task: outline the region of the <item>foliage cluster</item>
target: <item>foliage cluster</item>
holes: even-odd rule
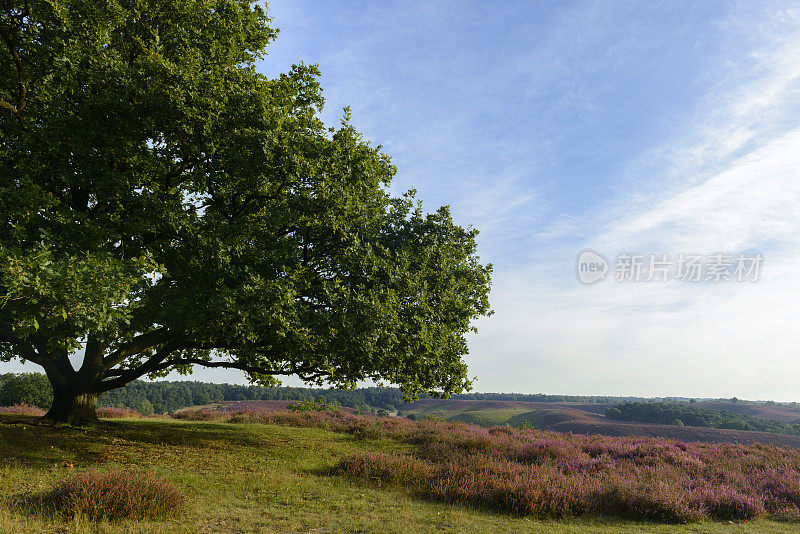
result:
[[[149,403],[153,406],[155,413],[172,413],[180,408],[235,401],[241,402],[262,400],[269,401],[311,401],[320,400],[355,409],[368,410],[376,408],[392,409],[403,404],[403,396],[399,388],[384,388],[374,387],[351,390],[289,387],[267,387],[252,385],[221,384],[186,381],[161,381],[155,382],[135,381],[122,388],[110,391],[102,395],[98,402],[98,406],[115,406],[135,409],[146,415],[146,411],[140,408],[141,404]]]
[[[46,376],[40,373],[8,373],[0,375],[0,406],[9,406],[19,404],[34,406],[44,409],[49,408],[53,400],[52,389]]]

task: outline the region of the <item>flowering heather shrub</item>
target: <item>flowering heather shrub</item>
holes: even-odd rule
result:
[[[542,518],[588,514],[667,522],[686,522],[705,519],[749,519],[763,516],[786,521],[800,521],[800,451],[769,445],[744,445],[683,442],[658,438],[566,434],[505,427],[487,429],[467,424],[360,416],[343,410],[302,412],[273,410],[257,410],[223,414],[219,412],[193,413],[192,418],[225,416],[223,420],[321,428],[365,438],[387,437],[412,446],[411,454],[358,454],[343,459],[331,473],[368,479],[405,487],[417,495],[446,502],[460,503]]]
[[[142,414],[136,410],[127,408],[107,407],[96,409],[97,416],[100,418],[110,419],[127,418],[143,418]]]
[[[233,412],[209,409],[197,409],[199,410],[190,409],[173,413],[171,417],[177,419],[195,421],[229,421],[234,414]]]
[[[19,404],[11,406],[0,407],[0,414],[11,415],[23,415],[42,416],[46,414],[45,410],[37,407],[24,404]]]
[[[297,402],[294,402],[286,406],[286,409],[294,411],[300,411],[304,412],[313,411],[323,411],[338,410],[340,406],[333,403],[329,403],[322,399],[318,398],[314,400],[305,400]]]
[[[237,401],[233,402],[227,402],[218,404],[214,407],[181,410],[172,414],[173,418],[185,420],[204,421],[230,421],[233,416],[242,415],[248,418],[257,419],[262,414],[278,411],[285,411],[295,401]]]
[[[236,422],[254,422],[290,426],[322,428],[363,438],[387,437],[412,446],[412,454],[357,454],[343,459],[331,473],[374,480],[407,488],[422,497],[483,507],[542,518],[593,514],[665,522],[686,522],[706,519],[743,520],[759,517],[800,522],[800,450],[782,448],[772,445],[745,445],[685,442],[659,438],[567,434],[501,427],[486,429],[468,424],[361,416],[343,410],[302,412],[274,410],[255,410],[235,412],[202,411],[192,412],[191,419],[212,418]]]
[[[697,501],[699,505],[710,517],[721,520],[744,519],[750,519],[765,515],[766,509],[763,499],[747,495],[733,488],[722,486],[706,487],[701,489]]]
[[[291,404],[297,401],[284,401],[272,400],[268,401],[256,400],[250,401],[225,401],[216,405],[216,410],[222,411],[241,412],[285,410]]]
[[[306,401],[302,403],[294,401],[236,401],[219,404],[212,408],[185,409],[172,414],[173,418],[185,420],[204,421],[262,422],[270,423],[271,415],[279,411],[285,415],[287,411],[292,412],[312,413],[328,411],[334,413],[354,413],[355,410],[330,403]]]
[[[399,455],[378,453],[369,455],[351,455],[342,460],[337,469],[354,476],[368,477],[369,476],[376,477],[385,482],[393,484],[412,485],[417,485],[434,474],[434,470],[431,464],[407,455]]]
[[[89,471],[60,483],[45,497],[44,502],[57,512],[67,516],[81,515],[93,520],[107,519],[112,520],[127,518],[162,517],[173,512],[185,502],[185,496],[174,486],[148,471],[119,470],[107,472]]]

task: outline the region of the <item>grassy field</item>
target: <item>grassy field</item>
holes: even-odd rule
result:
[[[507,408],[505,409],[488,409],[461,411],[457,410],[432,410],[424,414],[424,416],[434,416],[448,421],[474,424],[479,426],[488,427],[506,424],[514,418],[526,414],[527,410],[523,408]]]
[[[796,531],[797,525],[765,521],[679,525],[664,525],[608,520],[537,521],[465,507],[422,501],[398,489],[383,486],[378,482],[360,482],[324,474],[345,455],[361,452],[399,452],[405,445],[385,438],[366,439],[319,429],[256,424],[146,420],[109,421],[90,429],[35,427],[33,418],[0,417],[0,532],[444,532],[720,532],[731,533],[748,532],[771,533]],[[180,486],[189,496],[189,504],[167,520],[93,524],[81,518],[66,520],[42,514],[40,510],[20,504],[76,472],[97,468],[135,467],[149,469]]]

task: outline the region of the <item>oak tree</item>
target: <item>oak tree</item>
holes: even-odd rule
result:
[[[295,375],[309,382],[348,387],[368,378],[398,384],[409,397],[425,393],[445,395],[468,387],[465,337],[475,319],[487,313],[491,266],[481,264],[476,254],[476,230],[455,225],[447,208],[425,213],[412,192],[398,197],[388,191],[395,169],[386,154],[363,139],[345,115],[340,126],[328,129],[319,118],[323,103],[317,67],[300,65],[271,80],[254,67],[277,34],[263,8],[247,0],[14,0],[0,2],[0,323],[0,361],[20,358],[42,366],[55,395],[47,419],[75,424],[94,420],[97,395],[144,376],[155,377],[200,366],[241,369],[253,380],[269,383],[283,375]],[[83,351],[82,363],[75,370],[69,357]]]

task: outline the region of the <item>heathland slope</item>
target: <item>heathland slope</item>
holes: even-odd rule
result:
[[[502,424],[514,426],[529,426],[536,429],[585,434],[600,434],[610,436],[642,436],[671,438],[689,442],[703,441],[750,444],[755,443],[775,444],[787,447],[800,448],[800,436],[795,436],[765,432],[758,432],[620,421],[607,419],[603,414],[611,404],[601,403],[542,403],[518,401],[485,401],[425,399],[403,407],[402,413],[418,416],[433,416],[450,421],[467,422],[487,427]],[[764,406],[762,410],[755,413],[770,414],[783,413],[784,417],[788,417],[790,408]],[[711,403],[697,403],[700,407],[711,408]],[[736,404],[721,403],[726,409]]]
[[[0,532],[285,532],[289,531],[352,532],[629,532],[751,532],[772,533],[796,531],[800,489],[797,485],[800,457],[798,452],[771,447],[715,446],[639,438],[602,438],[501,428],[491,431],[474,426],[393,418],[362,417],[342,412],[295,412],[251,409],[243,411],[208,410],[185,415],[216,420],[149,419],[106,421],[94,428],[77,429],[37,426],[36,418],[0,416]],[[37,496],[60,481],[96,468],[104,471],[122,468],[147,470],[177,486],[187,497],[186,504],[164,520],[129,519],[113,523],[90,524],[84,517],[53,515],[36,508]],[[666,484],[641,484],[657,471]],[[779,500],[768,498],[768,486],[781,489]],[[720,472],[726,472],[726,488],[716,488]],[[658,521],[639,522],[622,518],[630,516]],[[682,524],[706,517],[703,523]]]
[[[800,408],[771,404],[736,403],[708,401],[692,404],[696,407],[717,410],[723,410],[743,415],[745,415],[791,424],[800,423]]]

